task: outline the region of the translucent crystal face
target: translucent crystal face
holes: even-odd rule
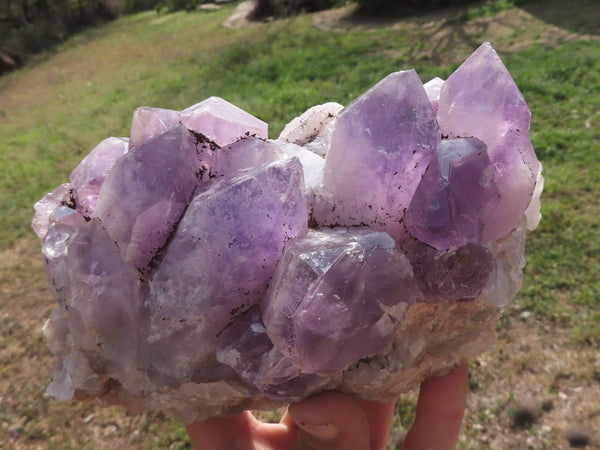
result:
[[[395,239],[400,239],[404,233],[400,221],[435,150],[440,142],[440,134],[430,102],[416,72],[412,71],[392,73],[351,103],[339,114],[325,163],[322,195],[317,199],[314,215],[316,222],[322,225],[336,225],[347,226],[366,225],[378,230],[384,230]]]
[[[331,374],[344,369],[352,363],[370,355],[380,353],[390,345],[396,324],[402,317],[409,304],[416,302],[420,295],[415,287],[410,263],[388,234],[367,229],[334,229],[323,231],[310,231],[305,237],[297,239],[286,246],[274,277],[274,281],[263,303],[263,318],[267,333],[279,350],[293,361],[303,373]]]
[[[196,132],[203,134],[220,146],[231,144],[246,136],[252,136],[264,139],[268,138],[268,127],[266,123],[242,110],[234,105],[218,97],[211,97],[180,112],[180,120],[187,128]]]
[[[481,244],[484,226],[489,222],[492,212],[500,201],[500,197],[485,144],[476,138],[443,140],[437,150],[407,209],[404,221],[410,234],[423,242],[441,250],[451,247],[460,247],[468,243]]]
[[[109,404],[120,403],[135,411],[162,410],[183,422],[237,413],[247,408],[271,408],[325,389],[338,389],[370,400],[386,400],[417,385],[425,376],[441,373],[495,345],[494,323],[521,286],[526,226],[537,227],[543,177],[528,136],[530,113],[512,78],[490,45],[485,43],[446,81],[436,78],[423,86],[415,71],[393,72],[344,108],[332,103],[316,106],[288,124],[278,140],[267,140],[267,124],[215,96],[182,111],[143,107],[134,112],[130,137],[103,140],[73,171],[69,180],[36,203],[32,226],[41,240],[50,289],[58,304],[42,329],[51,350],[59,358],[48,393],[61,400],[95,396]]]
[[[476,137],[485,143],[500,196],[500,201],[492,212],[492,218],[487,222],[483,231],[483,241],[490,242],[497,239],[514,229],[532,198],[540,165],[529,138],[531,113],[523,97],[507,69],[489,43],[485,43],[479,48],[446,80],[441,89],[437,117],[443,135],[450,137]]]

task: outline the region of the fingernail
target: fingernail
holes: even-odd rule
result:
[[[318,440],[325,441],[332,441],[339,437],[339,432],[337,428],[332,423],[328,423],[323,425],[318,425],[302,423],[297,423],[298,427],[314,438]]]

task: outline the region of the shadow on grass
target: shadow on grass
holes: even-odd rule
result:
[[[589,34],[600,35],[600,2],[597,0],[550,0],[544,1],[528,2],[521,7],[534,16],[546,22],[569,31],[585,34]]]

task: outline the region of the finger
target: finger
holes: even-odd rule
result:
[[[424,381],[421,386],[417,407],[415,422],[409,431],[401,450],[450,450],[455,449],[462,423],[466,402],[468,378],[468,367],[464,365],[455,369],[443,377],[432,377]]]
[[[247,411],[231,417],[221,418],[210,418],[203,421],[199,421],[186,425],[186,429],[195,450],[238,450],[253,449],[252,443],[254,430],[259,422]]]
[[[250,412],[246,411],[235,416],[223,418],[211,418],[204,421],[195,422],[186,426],[190,440],[195,450],[252,450],[275,449],[292,449],[297,448],[298,436],[298,427],[292,422],[277,424],[263,423],[258,421]]]
[[[361,401],[360,403],[368,422],[370,433],[370,450],[383,450],[387,444],[392,424],[396,399],[392,401],[387,403],[383,403],[371,401]]]
[[[369,450],[369,423],[359,401],[353,397],[337,392],[324,392],[312,396],[298,403],[289,406],[288,413],[300,430],[298,435],[301,449],[322,450]]]

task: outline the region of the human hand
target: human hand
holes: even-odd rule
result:
[[[321,450],[381,450],[385,448],[391,427],[395,401],[386,404],[358,400],[351,396],[337,392],[322,392],[290,406],[279,424],[264,424],[247,411],[232,417],[210,419],[189,424],[186,428],[195,449],[200,450],[297,450],[302,449]],[[455,448],[462,422],[466,402],[468,369],[464,364],[443,377],[433,377],[425,380],[421,385],[415,420],[400,450],[450,450]]]

